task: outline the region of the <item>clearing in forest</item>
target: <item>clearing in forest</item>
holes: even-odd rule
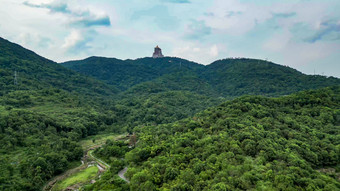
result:
[[[56,191],[63,190],[71,186],[74,186],[78,184],[82,184],[87,182],[95,178],[98,172],[98,167],[96,166],[91,166],[69,177],[58,183],[53,187],[53,191]]]

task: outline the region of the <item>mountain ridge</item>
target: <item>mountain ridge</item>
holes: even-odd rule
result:
[[[120,169],[128,165],[126,176],[130,181],[128,185],[116,179],[101,179],[95,183],[88,186],[86,190],[104,190],[108,188],[127,190],[179,190],[330,190],[336,190],[340,189],[339,176],[339,154],[340,110],[340,86],[314,90],[308,90],[277,98],[270,98],[262,96],[242,96],[207,109],[191,117],[171,123],[161,125],[139,126],[133,129],[140,141],[131,151],[121,150],[127,164],[121,164]],[[109,143],[93,152],[108,162],[119,163],[113,158],[120,155],[108,152],[116,146]],[[117,171],[109,172],[111,177],[115,177],[119,169],[114,169]]]
[[[176,78],[179,82],[181,78],[189,79],[191,75],[191,81],[202,81],[208,85],[211,92],[215,92],[215,96],[232,97],[248,94],[253,95],[262,95],[273,96],[286,95],[295,92],[307,89],[313,89],[340,84],[340,79],[333,77],[327,77],[315,75],[307,75],[293,68],[258,59],[244,58],[231,59],[229,58],[216,61],[208,65],[203,65],[183,59],[174,57],[155,58],[146,57],[133,60],[121,60],[114,58],[105,58],[105,62],[97,63],[104,58],[96,57],[91,57],[82,60],[60,63],[64,66],[80,73],[94,77],[121,88],[120,90],[125,91],[136,86],[151,83],[157,84],[161,87],[166,83],[172,83]],[[189,89],[193,86],[201,86],[197,83],[192,83],[179,87],[165,87],[165,89],[179,90],[180,89]],[[123,72],[117,72],[117,69],[124,70]],[[164,80],[167,76],[173,79]],[[140,76],[139,80],[136,76]]]
[[[70,92],[75,91],[79,93],[92,95],[99,94],[113,95],[119,91],[114,87],[106,84],[95,79],[78,73],[64,67],[51,60],[45,58],[28,49],[4,39],[0,37],[0,74],[1,78],[0,83],[0,92],[15,90],[40,89],[54,87],[66,90]],[[16,86],[14,83],[14,74],[16,71],[18,75],[17,80],[18,82]]]
[[[138,133],[143,129],[157,132],[160,127],[170,126],[165,124],[183,120],[164,132],[177,131],[168,137],[172,139],[182,135],[187,128],[189,133],[196,131],[196,126],[203,124],[194,115],[210,107],[215,108],[213,113],[207,113],[205,120],[210,127],[206,126],[207,135],[225,128],[225,123],[217,105],[226,100],[245,94],[264,94],[268,96],[279,96],[305,89],[335,85],[339,85],[339,79],[305,75],[295,70],[252,59],[220,60],[213,64],[206,66],[178,58],[142,58],[134,60],[124,60],[96,57],[87,58],[86,63],[76,61],[69,65],[83,69],[85,74],[70,70],[50,60],[44,58],[16,44],[0,39],[0,161],[0,172],[0,190],[39,190],[46,181],[70,168],[81,158],[83,151],[78,141],[99,133]],[[230,121],[248,111],[248,116],[238,118],[242,120],[260,118],[269,119],[280,116],[271,108],[263,109],[270,98],[258,98],[262,96],[247,96],[264,106],[258,106],[244,98],[235,99],[231,108],[233,112]],[[302,96],[289,102],[292,108],[283,109],[281,113],[285,115],[295,107],[299,108],[310,103],[306,108],[313,115],[317,115],[317,104],[328,102],[339,103],[331,96],[324,95],[326,88],[314,97]],[[151,150],[155,154],[161,151],[157,145],[145,145],[141,140],[137,148],[131,148],[135,154],[126,157],[127,161],[134,162],[133,156],[143,160],[147,159]],[[288,115],[286,119],[279,118],[278,122],[298,129],[306,127],[297,125]],[[329,109],[325,108],[320,120],[329,123],[332,119]],[[132,179],[136,171],[132,169],[127,172],[133,186],[137,185],[138,174]],[[233,130],[227,133],[231,136],[245,125],[230,123]],[[339,111],[333,110],[334,121],[339,124]],[[245,151],[251,154],[253,149],[242,142],[241,147],[247,146]],[[14,71],[18,72],[18,84],[14,83]],[[184,145],[191,144],[184,139],[176,142]],[[104,177],[102,186],[109,184],[115,186],[115,182],[106,182]],[[283,135],[289,137],[289,132],[282,131]],[[333,132],[327,125],[326,133]],[[268,124],[265,128],[276,128]],[[201,150],[197,150],[196,154],[203,154]],[[99,152],[108,155],[112,152]],[[272,154],[270,150],[264,154]],[[249,121],[243,121],[246,126]],[[180,146],[177,151],[182,152]],[[301,110],[304,116],[306,111]],[[229,111],[224,115],[230,115]],[[313,120],[319,120],[308,116]],[[258,129],[262,131],[260,124]],[[159,138],[157,134],[153,138]],[[113,158],[107,155],[107,159]],[[233,104],[239,100],[243,101]]]

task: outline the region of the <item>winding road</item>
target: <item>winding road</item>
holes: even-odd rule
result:
[[[128,169],[126,166],[124,169],[118,172],[118,176],[122,179],[128,183],[130,183],[130,181],[124,176]]]
[[[89,151],[89,156],[97,162],[102,168],[106,169],[111,167],[111,166],[100,159],[94,156],[93,156],[92,152],[94,151],[92,150]]]
[[[97,166],[101,172],[103,172],[107,170],[107,169],[111,167],[110,165],[98,158],[93,155],[92,153],[95,149],[100,147],[104,145],[105,143],[103,142],[101,143],[96,145],[92,145],[88,147],[87,147],[82,160],[82,164],[79,166],[75,168],[68,170],[62,174],[57,176],[52,179],[44,186],[43,190],[46,191],[50,191],[54,188],[53,187],[57,182],[62,180],[88,167],[88,158],[90,158],[94,160],[97,164]],[[126,166],[124,169],[119,172],[118,171],[118,176],[128,183],[129,183],[129,181],[124,175],[126,172],[128,168]],[[120,135],[115,138],[116,141],[118,139],[125,135]]]

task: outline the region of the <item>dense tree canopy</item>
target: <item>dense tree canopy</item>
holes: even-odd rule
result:
[[[46,88],[57,88],[76,93],[80,93],[84,95],[96,96],[100,95],[113,96],[119,91],[114,87],[106,84],[102,82],[85,76],[65,68],[54,62],[40,56],[29,50],[1,38],[0,39],[0,95],[13,90],[34,90]],[[14,84],[14,73],[17,72],[17,85]]]
[[[111,164],[111,167],[96,184],[86,186],[86,190],[242,190],[250,189],[267,190],[313,190],[317,189],[332,190],[339,189],[339,184],[336,180],[339,172],[339,128],[340,122],[339,99],[339,87],[303,92],[298,94],[272,99],[255,96],[247,96],[227,102],[224,101],[246,94],[257,94],[277,97],[305,89],[311,89],[340,84],[339,79],[305,75],[295,70],[263,61],[250,59],[231,59],[221,60],[207,66],[176,58],[122,60],[106,58],[92,57],[85,60],[64,63],[70,70],[0,37],[0,190],[39,190],[48,180],[70,168],[77,166],[83,151],[78,142],[88,136],[104,133],[135,133],[129,143],[108,141],[106,145],[95,151],[96,155]],[[132,182],[128,185],[115,174],[126,165],[130,166],[127,175]],[[17,71],[17,82],[13,79]],[[213,107],[223,102],[219,107]]]
[[[150,58],[144,58],[133,60],[121,60],[113,58],[90,57],[84,60],[65,62],[62,65],[80,73],[97,78],[115,86],[124,91],[134,94],[139,94],[165,92],[171,90],[184,90],[215,97],[234,97],[247,94],[254,95],[262,95],[273,96],[286,95],[303,90],[320,88],[339,84],[340,80],[336,78],[313,75],[306,75],[294,69],[284,66],[278,65],[268,61],[244,58],[219,60],[207,66],[202,65],[182,59],[171,57],[160,58],[156,59]]]
[[[125,155],[125,159],[129,166],[127,174],[131,181],[129,185],[130,190],[270,190],[340,190],[339,176],[340,146],[340,109],[340,86],[316,91],[308,91],[280,98],[268,98],[256,96],[247,96],[230,101],[202,112],[193,117],[169,124],[154,126],[141,126],[135,129],[139,141],[136,147]],[[104,179],[92,186],[92,189],[103,188],[107,185],[117,188],[128,186],[115,181],[114,173],[110,179]],[[109,153],[109,146],[103,148],[100,152],[105,153],[106,158],[118,155]],[[329,168],[335,168],[337,173],[325,174],[320,171]]]
[[[83,155],[83,151],[78,142],[81,139],[89,135],[93,135],[111,126],[114,120],[114,116],[104,112],[98,113],[94,107],[90,107],[79,100],[77,96],[73,96],[66,92],[56,89],[46,89],[37,91],[14,91],[0,98],[0,160],[2,161],[0,165],[0,190],[39,190],[46,181],[54,176],[63,172],[72,166],[72,162],[79,161]]]

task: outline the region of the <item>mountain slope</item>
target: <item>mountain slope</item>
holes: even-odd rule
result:
[[[112,58],[106,58],[92,57],[84,60],[63,63],[64,66],[79,72],[96,78],[118,87],[122,90],[128,93],[145,94],[170,91],[171,90],[184,90],[215,97],[234,97],[247,94],[256,95],[278,96],[284,95],[303,90],[320,88],[340,84],[340,78],[306,75],[294,69],[269,62],[261,60],[251,59],[230,59],[220,60],[206,66],[181,59],[168,57],[155,59],[151,58],[145,58],[134,60],[119,60]]]
[[[66,64],[75,70],[79,67],[88,77],[63,67],[13,43],[0,38],[0,161],[4,161],[0,165],[0,182],[0,190],[37,190],[50,178],[65,171],[80,159],[82,151],[79,145],[79,139],[102,132],[133,132],[134,127],[143,127],[147,125],[153,125],[152,127],[136,128],[136,132],[142,132],[140,145],[126,160],[136,167],[128,172],[130,179],[137,171],[147,167],[145,160],[165,153],[170,160],[174,153],[179,159],[182,153],[191,152],[188,148],[177,148],[180,142],[181,146],[192,143],[181,137],[185,131],[196,132],[197,115],[190,121],[184,121],[173,124],[154,127],[160,124],[164,124],[192,116],[198,112],[222,102],[219,96],[235,96],[243,94],[255,94],[278,95],[304,88],[313,88],[339,83],[338,79],[320,77],[318,85],[308,85],[306,80],[294,81],[295,76],[307,76],[290,69],[291,73],[281,66],[277,67],[270,63],[260,63],[265,76],[275,74],[269,77],[252,77],[250,68],[257,60],[232,64],[224,60],[208,66],[201,65],[178,58],[163,58],[159,59],[145,58],[134,60],[122,60],[94,57],[90,58],[84,63],[77,61]],[[263,123],[262,117],[272,118],[285,125],[298,128],[297,134],[312,132],[317,138],[312,137],[314,141],[327,136],[326,145],[319,146],[328,153],[321,153],[315,148],[310,157],[317,162],[312,165],[334,165],[334,153],[338,152],[330,142],[337,139],[328,134],[339,133],[334,125],[339,123],[338,110],[333,112],[338,91],[323,90],[326,94],[309,97],[301,96],[287,101],[274,103],[276,109],[282,104],[293,104],[277,112],[270,110],[269,106],[262,103],[271,103],[271,99],[255,97],[256,107],[243,102],[247,99],[232,104],[235,110],[226,112],[220,106],[211,113],[203,114],[203,120],[210,124],[209,128],[202,127],[208,141],[217,133],[223,135],[228,131],[228,136],[236,134],[250,123],[246,119],[251,119],[251,125],[257,127],[255,122]],[[161,186],[162,181],[168,181],[152,171],[157,179],[143,182],[150,174],[145,178],[143,174],[136,175],[132,182],[135,190],[140,190],[137,185],[142,186],[141,190],[152,190],[153,185]],[[184,161],[175,159],[176,166],[184,169],[168,169],[168,174],[177,185],[185,185],[180,180],[176,180],[178,170],[184,170],[186,160],[202,152],[199,147],[194,152],[184,156]],[[257,89],[261,84],[252,89],[252,81],[277,78],[277,84],[270,84],[275,89],[272,93]],[[295,121],[295,114],[302,119],[310,120],[311,130]],[[224,114],[228,117],[239,117],[229,128],[223,118]],[[286,82],[280,78],[288,74],[292,79],[291,86],[280,88]],[[269,132],[259,132],[269,136],[278,131],[265,129]],[[204,169],[205,173],[202,177],[207,178],[213,169]],[[207,150],[212,151],[221,148],[211,144]],[[278,132],[288,138],[292,136],[288,131]],[[333,180],[324,177],[322,181],[333,185]],[[18,74],[16,86],[13,75],[16,70]],[[288,120],[274,116],[287,114]],[[321,123],[317,121],[319,112],[322,114]],[[330,108],[318,111],[320,105]],[[124,91],[117,94],[115,86]],[[244,158],[239,155],[241,162],[236,164],[240,166]],[[313,170],[311,179],[318,175]],[[238,83],[245,83],[245,87],[240,87]],[[172,165],[171,161],[166,161],[165,165]],[[225,141],[222,137],[217,143]],[[296,143],[304,149],[305,145]],[[163,141],[164,136],[170,138]],[[112,156],[104,158],[111,160]],[[185,180],[185,176],[178,178]],[[299,81],[302,85],[296,86]],[[236,156],[241,154],[235,151]],[[221,117],[219,110],[223,111]],[[264,128],[272,128],[268,125]]]
[[[294,69],[269,62],[261,60],[251,59],[223,59],[215,62],[207,66],[201,73],[201,77],[205,79],[213,86],[216,91],[225,96],[237,96],[246,94],[275,96],[282,95],[287,95],[299,91],[307,89],[315,89],[323,87],[331,86],[340,84],[340,79],[332,77],[306,75]]]
[[[153,80],[141,83],[134,86],[129,89],[122,94],[133,95],[131,94],[140,95],[145,95],[170,91],[189,91],[198,94],[217,98],[218,94],[209,83],[191,71],[179,71],[179,72],[167,74]]]
[[[157,60],[150,58],[143,58],[135,60],[125,60],[125,61],[113,58],[91,57],[83,60],[73,61],[62,63],[62,65],[73,70],[86,75],[91,76],[104,81],[109,84],[115,85],[122,90],[126,90],[131,87],[138,84],[155,79],[162,76],[166,74],[175,73],[181,71],[194,71],[199,68],[204,66],[198,64],[181,59],[177,58],[170,58],[170,57],[158,59]]]
[[[116,90],[110,85],[67,69],[59,65],[13,43],[0,39],[0,96],[0,162],[0,190],[40,190],[46,181],[70,168],[72,168],[80,162],[83,152],[78,140],[100,133],[114,133],[130,131],[137,125],[154,125],[167,123],[188,117],[210,106],[215,105],[221,101],[210,97],[184,91],[169,91],[151,95],[136,94],[116,96]],[[14,75],[17,70],[17,84],[14,84]]]
[[[0,190],[39,190],[47,180],[78,164],[84,152],[77,141],[87,136],[96,134],[100,131],[108,129],[112,131],[120,131],[117,127],[112,126],[116,116],[110,111],[103,109],[103,102],[116,95],[117,91],[114,87],[87,76],[81,75],[71,70],[65,68],[54,62],[44,58],[16,44],[0,38],[0,162]],[[17,84],[13,83],[15,71],[17,75]]]
[[[89,77],[84,76],[65,68],[54,62],[40,56],[31,51],[24,48],[16,44],[10,42],[0,37],[0,89],[2,93],[14,90],[27,90],[47,88],[53,87],[69,91],[70,92],[74,91],[86,95],[113,95],[119,91],[112,86],[109,86],[104,83]],[[14,77],[15,71],[17,74],[17,85],[14,84]]]
[[[125,154],[125,160],[130,165],[125,175],[130,180],[130,184],[125,184],[117,178],[114,170],[94,184],[88,186],[87,190],[125,189],[136,190],[272,190],[324,190],[331,191],[340,189],[339,177],[340,143],[340,86],[331,88],[302,92],[293,95],[276,98],[268,98],[260,96],[245,96],[222,104],[204,111],[191,118],[186,119],[170,124],[135,128],[138,144],[133,150]],[[118,147],[109,144],[95,151],[108,161],[112,160],[114,164],[120,164],[109,151]]]

